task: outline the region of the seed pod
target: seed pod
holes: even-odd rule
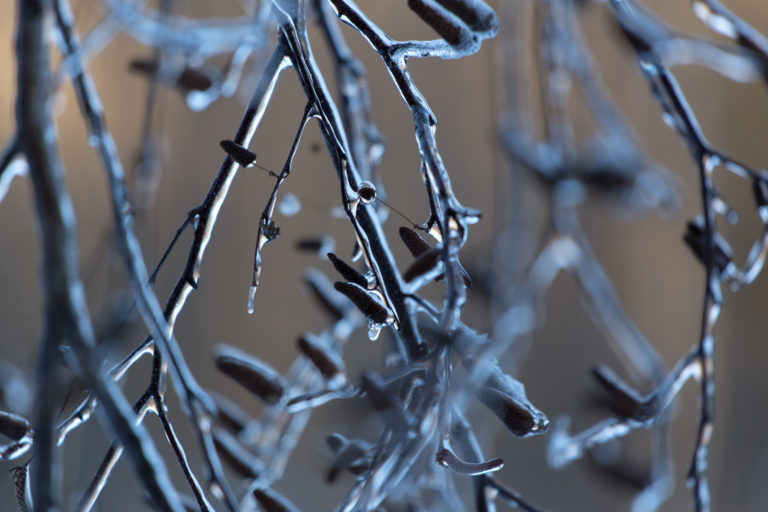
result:
[[[377,301],[364,289],[357,285],[350,283],[336,282],[333,287],[339,292],[343,294],[352,301],[365,316],[378,324],[385,324],[389,315],[388,310]]]
[[[324,310],[336,320],[342,319],[348,307],[346,302],[339,294],[334,291],[328,278],[321,272],[315,269],[309,269],[304,276],[304,281],[307,285],[312,295],[322,308]]]
[[[253,495],[266,512],[300,512],[300,509],[284,496],[271,488],[263,488],[253,490]]]
[[[477,0],[436,0],[438,3],[461,19],[465,23],[475,32],[483,34],[486,37],[491,37],[497,33],[499,28],[499,21],[497,15],[488,5],[481,1]]]
[[[421,238],[419,234],[414,230],[404,226],[399,228],[399,234],[401,239],[412,255],[413,257],[417,258],[432,248],[431,246]]]
[[[257,155],[241,145],[231,140],[220,140],[220,145],[231,158],[242,167],[247,167],[255,163],[257,159]]]
[[[332,252],[328,252],[327,255],[337,272],[348,281],[356,284],[365,289],[368,285],[368,282],[366,278],[356,270],[339,258]]]
[[[0,434],[1,434],[15,441],[18,441],[24,437],[32,428],[28,420],[14,413],[4,411],[0,411]]]
[[[249,479],[257,479],[264,471],[264,465],[253,455],[230,433],[220,429],[214,429],[212,438],[217,451],[220,455],[231,467],[235,471],[242,476]]]
[[[418,278],[427,274],[436,269],[441,260],[442,253],[442,249],[436,247],[430,249],[417,258],[408,268],[404,273],[404,278],[407,283],[410,283]]]
[[[284,393],[285,385],[283,379],[280,374],[267,364],[259,359],[230,346],[221,345],[216,349],[215,361],[218,369],[256,395],[269,405],[273,405],[279,402]]]
[[[451,450],[443,448],[437,452],[435,460],[437,464],[452,470],[458,474],[466,476],[473,476],[480,475],[496,471],[502,468],[504,464],[502,459],[496,458],[487,461],[476,463],[472,463],[464,461],[458,458]]]
[[[470,51],[479,45],[477,37],[473,35],[470,29],[463,21],[443,7],[439,5],[433,0],[408,0],[408,5],[418,16],[438,33],[442,39],[458,50],[465,51]]]
[[[306,333],[298,339],[298,344],[299,348],[304,355],[309,358],[325,378],[331,379],[343,373],[344,371],[344,363],[338,353],[317,337],[310,333]]]

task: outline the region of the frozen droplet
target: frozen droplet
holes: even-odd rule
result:
[[[274,240],[278,238],[280,233],[280,229],[277,225],[273,220],[269,220],[263,219],[261,225],[261,232],[260,239],[258,242],[258,246],[260,250],[265,244]]]
[[[300,201],[296,195],[292,193],[286,193],[283,197],[279,203],[278,208],[280,214],[286,217],[291,217],[297,215],[301,210],[302,205],[301,205]]]
[[[191,90],[185,96],[187,107],[194,112],[202,111],[210,105],[215,96],[206,91]]]
[[[385,151],[386,147],[383,143],[375,143],[370,146],[369,151],[369,160],[372,162],[380,162]]]
[[[481,217],[482,213],[478,210],[468,210],[464,215],[464,221],[468,224],[474,224],[478,223]]]
[[[725,17],[712,11],[709,5],[701,1],[695,1],[692,6],[692,9],[694,13],[701,21],[709,26],[713,30],[723,35],[732,39],[736,39],[739,36],[737,27],[729,20]]]
[[[665,124],[671,128],[675,128],[675,119],[671,114],[667,112],[663,112],[662,114],[662,118]]]
[[[254,284],[250,286],[249,290],[247,306],[248,315],[252,315],[254,313],[254,309],[255,295],[257,291],[258,285]]]
[[[99,137],[95,135],[90,135],[88,138],[88,145],[93,148],[97,147],[99,144]]]
[[[368,322],[368,336],[370,341],[376,341],[378,338],[381,331],[382,325],[375,322],[369,319]]]
[[[364,181],[359,184],[358,190],[358,194],[360,201],[364,204],[369,204],[375,199],[376,195],[376,189],[372,182]]]
[[[7,193],[14,178],[18,176],[23,176],[28,174],[29,167],[25,158],[19,157],[13,159],[5,169],[4,172],[0,173],[0,203]]]

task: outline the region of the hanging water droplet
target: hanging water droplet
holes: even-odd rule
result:
[[[261,261],[261,243],[257,249],[254,259],[254,266],[252,283],[249,289],[249,294],[247,308],[249,314],[253,314],[254,310],[254,300],[256,292],[260,283],[260,277],[262,268]],[[260,238],[260,241],[263,237],[263,233]]]
[[[3,172],[0,172],[0,203],[2,201],[8,191],[8,190],[13,179],[18,176],[23,176],[28,173],[29,167],[25,158],[17,157],[10,162]]]
[[[376,195],[376,189],[372,182],[364,181],[359,184],[358,190],[358,194],[360,201],[364,204],[369,204],[375,199]]]
[[[376,341],[378,338],[381,331],[382,325],[375,322],[369,319],[368,322],[368,337],[370,341]]]
[[[250,286],[249,290],[247,308],[248,314],[251,315],[254,313],[254,307],[255,295],[257,291],[258,286],[254,284]]]
[[[90,135],[88,138],[88,145],[93,148],[97,147],[99,144],[99,137],[95,135]]]
[[[296,195],[292,193],[286,193],[283,197],[279,203],[278,208],[279,213],[286,217],[291,217],[297,215],[301,210],[302,206],[300,201]]]
[[[478,210],[468,210],[464,215],[464,221],[468,224],[474,224],[478,223],[483,213]]]

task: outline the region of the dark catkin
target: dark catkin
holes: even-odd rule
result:
[[[368,451],[371,446],[364,446],[359,442],[352,440],[348,440],[339,434],[334,434],[335,438],[330,436],[327,440],[331,448],[334,453],[335,457],[328,471],[326,478],[328,482],[333,482],[341,471],[345,469],[350,469],[356,462],[368,459]]]
[[[464,50],[474,45],[477,45],[477,38],[473,34],[469,27],[459,18],[432,0],[408,0],[408,6],[442,38],[449,44],[459,50]]]
[[[252,491],[254,496],[265,512],[300,512],[300,509],[284,496],[281,494],[270,488],[263,488]]]
[[[226,139],[220,141],[220,145],[231,158],[242,167],[247,167],[255,163],[257,159],[257,155],[241,145],[231,140]]]
[[[252,419],[241,407],[225,396],[211,391],[209,394],[215,403],[217,411],[217,419],[220,425],[232,432],[237,433],[243,430]]]
[[[295,246],[297,250],[304,252],[312,252],[317,253],[323,245],[323,241],[322,237],[308,237],[299,239],[295,242]]]
[[[442,250],[439,248],[432,248],[425,252],[413,262],[403,274],[405,281],[409,283],[422,276],[436,269],[441,260],[442,254]]]
[[[521,404],[511,396],[506,394],[499,390],[491,387],[485,387],[480,389],[476,393],[477,399],[492,411],[502,422],[510,433],[518,437],[525,437],[532,434],[540,433],[534,416],[529,409]]]
[[[599,365],[593,369],[593,375],[608,395],[608,404],[615,414],[622,418],[630,418],[636,421],[643,422],[647,421],[659,413],[658,398],[653,394],[646,399],[633,389],[615,374],[612,369],[604,365]]]
[[[326,276],[318,270],[313,269],[306,272],[304,276],[304,281],[313,297],[320,307],[336,321],[344,317],[347,305],[334,289]]]
[[[210,70],[190,67],[186,67],[179,76],[177,80],[177,86],[184,90],[191,91],[205,91],[211,88],[217,81],[211,75]]]
[[[608,396],[609,405],[616,414],[624,418],[634,418],[640,407],[641,397],[631,389],[608,367],[604,365],[599,365],[592,370],[593,375],[597,381],[606,392]]]
[[[178,75],[176,79],[176,85],[182,92],[197,91],[205,91],[211,88],[216,82],[218,77],[213,76],[217,73],[210,69],[189,67],[185,67]],[[129,70],[133,72],[151,77],[157,74],[159,67],[157,59],[147,59],[137,58],[129,61]]]
[[[328,251],[333,249],[335,245],[335,241],[333,237],[327,235],[323,236],[309,236],[300,238],[296,240],[295,245],[296,249],[301,252],[313,253],[319,256],[322,254],[326,254]]]
[[[213,434],[214,445],[220,455],[232,469],[242,476],[249,479],[257,479],[264,470],[263,464],[253,455],[230,433],[219,429],[214,429]]]
[[[707,239],[701,218],[687,223],[687,230],[683,237],[684,241],[692,251],[699,261],[706,264],[707,260]],[[732,261],[732,251],[725,241],[720,236],[714,236],[712,258],[712,262],[722,273]]]
[[[388,310],[372,297],[366,290],[355,284],[342,282],[335,282],[334,287],[337,291],[343,294],[352,301],[359,310],[368,318],[378,324],[385,324],[389,315]]]
[[[29,471],[29,464],[22,466],[18,466],[11,469],[12,477],[14,485],[17,504],[20,512],[30,512],[30,508],[27,501],[27,490]]]
[[[217,367],[220,371],[234,380],[263,400],[267,404],[273,405],[280,401],[284,393],[285,384],[281,375],[266,363],[257,358],[230,346],[223,345],[216,348],[215,361]]]
[[[349,441],[348,441],[346,437],[338,433],[335,432],[326,437],[326,442],[329,447],[334,453],[338,453],[343,447],[347,445]]]
[[[332,252],[328,252],[327,256],[336,270],[342,277],[348,281],[356,284],[363,288],[367,288],[368,282],[366,278],[356,270],[339,258]]]
[[[344,372],[344,363],[338,353],[316,336],[310,333],[307,333],[298,338],[297,344],[300,350],[316,367],[325,378],[330,379]]]
[[[768,183],[760,179],[754,179],[752,182],[752,186],[753,196],[756,204],[758,208],[762,208],[768,206]]]
[[[431,246],[414,230],[405,226],[401,226],[399,229],[399,235],[402,241],[413,257],[417,258],[427,251],[431,249]]]
[[[17,441],[24,437],[32,428],[30,422],[21,416],[10,412],[0,411],[0,433],[12,440]]]

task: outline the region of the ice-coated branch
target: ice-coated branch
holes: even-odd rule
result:
[[[43,258],[41,274],[43,280],[45,321],[38,368],[37,414],[35,423],[36,439],[36,470],[33,476],[33,500],[36,507],[45,510],[58,506],[56,441],[53,421],[58,375],[58,345],[63,338],[72,346],[79,373],[101,402],[108,423],[120,442],[128,448],[135,469],[152,500],[162,509],[182,511],[181,503],[169,479],[163,463],[146,431],[135,423],[135,417],[122,394],[104,374],[93,355],[94,340],[81,283],[78,276],[73,208],[63,178],[50,110],[49,91],[50,64],[44,18],[52,14],[50,2],[19,2],[19,20],[17,38],[18,83],[17,122],[20,144],[29,164],[41,232]]]

